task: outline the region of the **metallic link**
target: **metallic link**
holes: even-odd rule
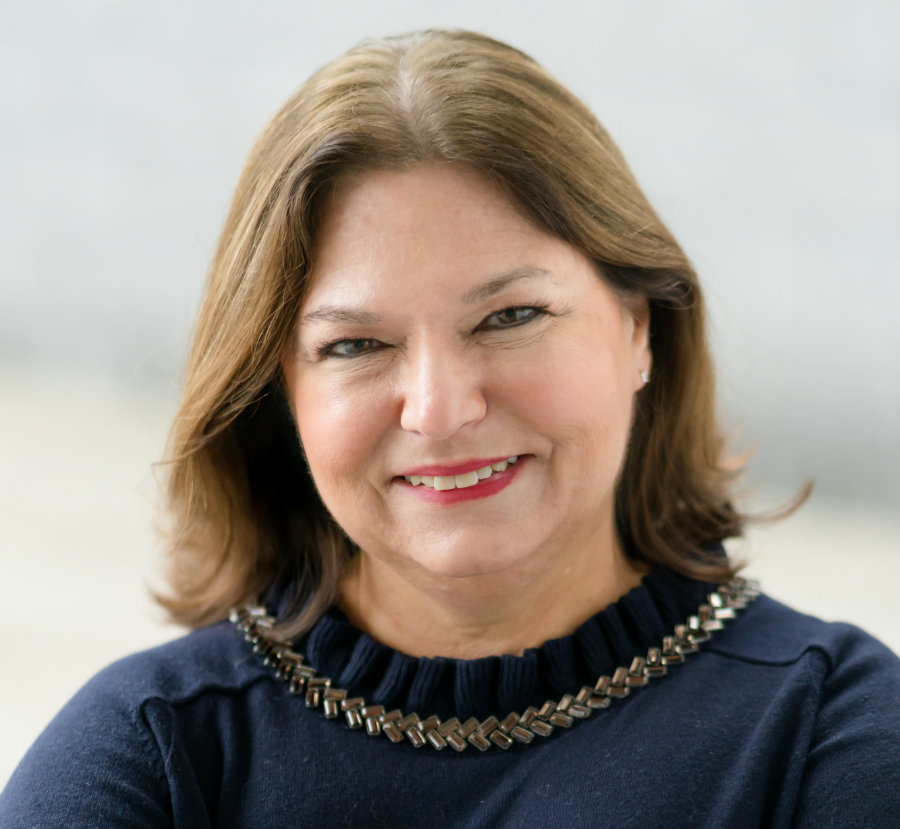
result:
[[[689,617],[687,624],[690,637],[694,642],[699,644],[708,640],[711,638],[711,633],[703,628],[698,615],[693,615]]]
[[[499,726],[499,720],[494,716],[490,716],[481,723],[477,728],[477,732],[483,736],[487,736]]]
[[[526,744],[530,743],[534,737],[534,733],[526,728],[517,725],[510,730],[509,735],[518,741]]]
[[[633,659],[627,673],[626,682],[630,687],[642,687],[648,683],[648,678],[645,672],[645,658],[638,656]]]
[[[398,708],[386,713],[383,705],[367,706],[363,697],[349,697],[347,689],[333,687],[331,678],[318,675],[314,668],[303,663],[304,656],[270,634],[278,621],[260,605],[232,610],[228,616],[238,632],[279,679],[288,680],[288,692],[293,695],[304,694],[306,707],[322,707],[325,716],[333,720],[342,711],[350,729],[361,729],[364,723],[368,735],[385,734],[391,742],[397,743],[407,739],[417,748],[429,744],[437,751],[449,744],[459,753],[471,745],[483,752],[494,745],[506,750],[516,741],[527,744],[536,736],[549,737],[556,726],[568,728],[578,719],[586,719],[596,710],[608,707],[612,698],[628,696],[630,690],[645,686],[650,678],[665,676],[668,665],[681,663],[727,621],[736,617],[736,613],[760,595],[758,582],[736,577],[730,583],[716,587],[707,597],[707,601],[683,625],[674,625],[674,635],[665,637],[661,647],[650,647],[645,657],[635,656],[629,668],[617,667],[612,676],[600,675],[593,688],[584,685],[576,695],[564,694],[558,703],[548,699],[540,708],[528,707],[521,717],[512,711],[501,720],[491,715],[481,723],[473,716],[461,725],[455,716],[442,723],[436,714],[422,720],[414,713],[404,715]]]
[[[418,715],[414,713],[410,713],[398,720],[397,720],[396,724],[399,729],[404,732],[411,727],[419,723],[419,719]]]
[[[550,715],[556,711],[556,702],[548,699],[541,707],[536,716],[541,719],[546,720],[550,717]]]
[[[440,724],[437,730],[445,738],[451,733],[455,731],[460,725],[458,718],[452,716],[452,718]]]
[[[575,698],[572,694],[567,693],[562,697],[557,705],[557,710],[565,713],[573,702]]]
[[[722,620],[716,619],[712,608],[708,605],[701,605],[697,612],[703,629],[709,632],[723,629]]]
[[[512,728],[518,725],[519,721],[518,713],[512,712],[500,723],[499,727],[502,732],[508,734]]]
[[[616,669],[610,682],[606,692],[609,697],[621,698],[626,696],[630,693],[630,689],[627,683],[628,675],[627,669],[622,665]]]
[[[324,693],[324,700],[344,700],[347,696],[347,691],[343,689],[335,688],[328,686]]]
[[[418,728],[413,725],[404,732],[409,741],[416,748],[422,748],[426,743],[426,739]]]
[[[461,752],[465,750],[468,744],[465,739],[456,732],[454,731],[446,735],[446,741],[452,748],[458,752]]]
[[[470,744],[481,751],[487,750],[491,745],[490,741],[476,730],[471,733],[467,738],[469,743]]]
[[[645,667],[646,674],[651,678],[664,676],[668,671],[662,660],[661,649],[652,646],[648,651]]]
[[[513,739],[498,729],[491,732],[490,739],[493,743],[502,749],[506,750],[513,745]]]
[[[573,703],[569,708],[567,713],[571,716],[580,719],[584,719],[589,718],[592,712],[590,708],[579,703]]]
[[[393,722],[385,722],[382,728],[383,733],[394,743],[397,743],[403,740],[403,735]]]
[[[675,643],[674,637],[668,636],[663,638],[662,655],[662,660],[665,665],[679,664],[684,662],[684,657],[678,649]]]
[[[535,719],[528,728],[537,735],[543,737],[547,737],[551,735],[554,727],[540,719]]]
[[[440,724],[440,720],[437,715],[433,715],[418,723],[417,726],[422,732],[428,732],[437,728]]]
[[[697,645],[691,637],[691,633],[690,628],[686,625],[675,625],[675,644],[678,645],[678,650],[684,653],[692,653],[697,649]]]
[[[479,723],[477,719],[473,717],[470,717],[457,729],[460,735],[464,738],[468,738],[470,734],[478,728]]]
[[[295,668],[299,667],[302,661],[300,655],[292,651],[288,650],[282,654],[277,670],[278,675],[283,679],[289,680],[292,676]]]
[[[435,728],[426,732],[425,736],[429,743],[438,751],[442,750],[446,747],[447,743],[443,736],[441,736]]]
[[[537,709],[530,705],[524,712],[520,718],[520,722],[522,726],[528,727],[532,722],[535,718],[538,712]]]

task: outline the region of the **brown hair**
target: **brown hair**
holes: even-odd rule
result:
[[[637,396],[632,434],[616,497],[616,520],[623,547],[635,559],[709,580],[727,579],[734,569],[717,548],[720,539],[740,534],[744,520],[731,504],[715,417],[713,377],[706,338],[703,301],[694,269],[641,192],[621,153],[588,109],[525,54],[487,37],[462,31],[430,31],[361,45],[321,69],[280,110],[258,140],[242,173],[213,263],[189,359],[184,396],[169,439],[168,508],[172,519],[170,595],[159,598],[177,621],[196,626],[222,618],[230,606],[253,599],[279,578],[292,581],[298,592],[290,632],[308,628],[333,600],[350,544],[322,504],[303,461],[282,386],[280,362],[301,304],[323,202],[339,177],[354,169],[401,169],[426,159],[466,163],[497,183],[541,225],[594,260],[610,285],[622,294],[646,296],[651,309],[652,380]]]

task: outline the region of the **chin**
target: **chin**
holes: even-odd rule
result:
[[[426,558],[417,557],[416,561],[420,567],[434,577],[450,579],[462,579],[484,577],[498,575],[522,564],[524,558],[519,550],[515,555],[498,555],[496,548],[474,554],[470,547],[464,554],[450,551],[443,555],[431,555]]]

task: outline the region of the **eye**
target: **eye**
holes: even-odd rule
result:
[[[323,358],[331,357],[344,358],[350,358],[364,355],[383,347],[383,343],[377,340],[369,338],[352,339],[340,340],[324,345],[317,350],[319,356]]]
[[[493,313],[486,317],[478,326],[478,330],[486,330],[516,327],[531,321],[544,314],[547,309],[537,306],[512,306]]]

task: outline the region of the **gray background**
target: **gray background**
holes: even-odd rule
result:
[[[823,491],[894,502],[900,497],[900,281],[898,277],[898,5],[894,2],[682,2],[678,3],[414,2],[80,2],[5,3],[0,20],[0,228],[0,358],[41,363],[70,363],[138,381],[176,385],[189,325],[211,251],[244,157],[265,120],[314,68],[364,37],[431,25],[469,26],[502,37],[530,52],[591,105],[623,148],[644,187],[697,266],[709,292],[726,417],[736,430],[738,448],[757,447],[752,470],[760,480],[793,486],[812,476]]]
[[[645,190],[697,266],[710,302],[723,414],[736,450],[754,449],[746,479],[752,503],[768,507],[812,477],[817,491],[806,510],[777,530],[756,530],[744,548],[771,592],[821,616],[856,620],[898,647],[897,583],[900,485],[900,254],[898,33],[900,6],[892,0],[613,2],[431,2],[238,2],[31,0],[0,4],[0,599],[0,650],[5,665],[0,689],[0,782],[49,716],[98,666],[123,653],[174,635],[152,610],[141,580],[155,578],[159,547],[151,529],[156,488],[151,463],[159,458],[176,398],[189,329],[213,247],[246,153],[267,119],[312,70],[365,37],[431,26],[473,27],[524,48],[588,102],[622,147]]]

